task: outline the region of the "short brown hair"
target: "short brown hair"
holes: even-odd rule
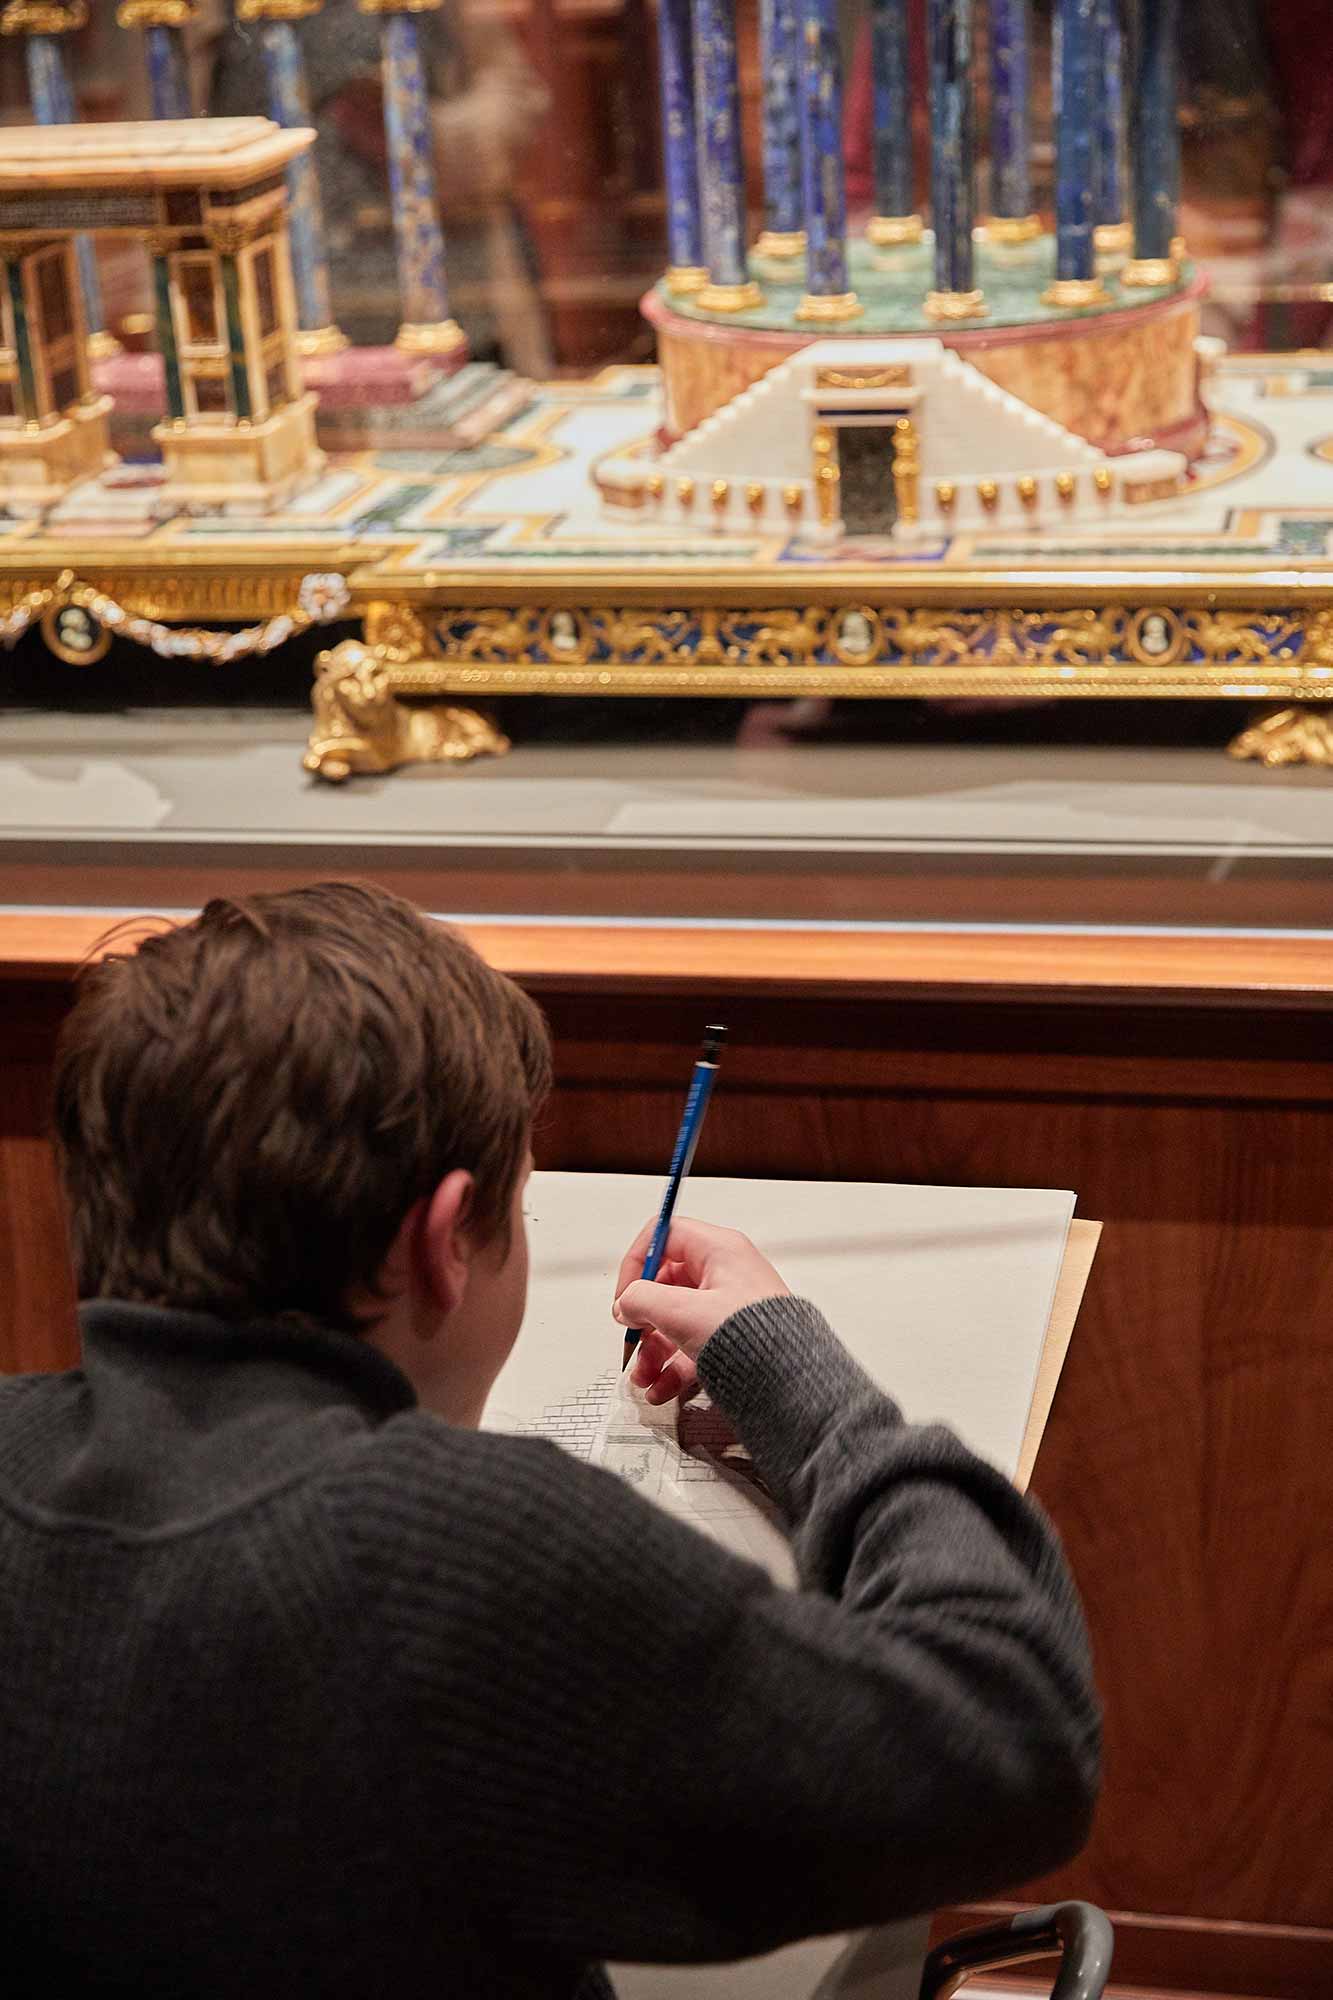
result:
[[[55,1085],[56,1125],[80,1294],[199,1309],[231,1318],[295,1315],[355,1330],[347,1299],[354,1288],[373,1286],[404,1216],[454,1168],[475,1176],[469,1225],[483,1244],[505,1227],[532,1120],[550,1085],[549,1036],[538,1008],[514,983],[488,966],[459,934],[396,897],[368,887],[333,883],[209,904],[195,921],[142,939],[130,954],[113,952],[87,972],[60,1042]]]

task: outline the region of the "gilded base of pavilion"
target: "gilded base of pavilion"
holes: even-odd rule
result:
[[[326,463],[315,441],[316,396],[308,392],[260,423],[208,422],[196,419],[189,424],[167,422],[155,428],[152,434],[161,451],[167,476],[160,498],[164,512],[180,508],[221,513],[267,514],[279,508]]]
[[[0,506],[12,514],[38,516],[61,499],[76,484],[99,473],[115,459],[109,442],[110,397],[92,396],[49,424],[0,424]]]

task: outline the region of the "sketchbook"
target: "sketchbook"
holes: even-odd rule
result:
[[[913,1421],[947,1421],[975,1451],[1023,1484],[1030,1471],[1096,1243],[1097,1225],[1071,1222],[1075,1196],[1063,1191],[924,1187],[892,1184],[690,1179],[679,1212],[741,1229],[774,1261],[790,1288],[818,1303],[850,1351]],[[526,1198],[531,1256],[530,1303],[522,1334],[493,1389],[482,1424],[487,1429],[546,1436],[573,1454],[627,1480],[651,1500],[791,1585],[795,1573],[779,1517],[721,1415],[706,1402],[648,1407],[620,1374],[622,1330],[609,1318],[613,1286],[623,1249],[657,1208],[662,1182],[649,1176],[536,1173]],[[914,2000],[929,1927],[925,1919],[858,1936],[814,1940],[744,1964],[704,1968],[614,1967],[620,2000],[906,2000]]]

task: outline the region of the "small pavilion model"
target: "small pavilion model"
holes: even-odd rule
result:
[[[256,512],[278,505],[323,463],[315,442],[313,394],[302,392],[296,352],[296,310],[287,236],[286,166],[313,143],[314,133],[256,118],[23,128],[0,133],[0,265],[3,269],[3,349],[0,353],[0,502],[14,512],[39,511],[109,462],[108,401],[90,388],[84,311],[75,263],[75,234],[127,236],[146,242],[152,259],[157,341],[165,363],[167,418],[154,432],[167,468],[163,505]]]

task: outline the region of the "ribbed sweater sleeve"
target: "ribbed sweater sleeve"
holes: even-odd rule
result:
[[[801,1576],[794,1592],[679,1524],[612,1476],[574,1461],[543,1441],[456,1433],[419,1414],[393,1420],[394,1443],[340,1492],[383,1639],[383,1697],[405,1752],[397,1779],[428,1856],[434,1828],[464,1819],[468,1835],[448,1864],[466,1876],[474,1906],[534,1953],[676,1962],[750,1955],[805,1935],[864,1926],[991,1893],[1065,1860],[1084,1840],[1097,1782],[1099,1728],[1081,1616],[1056,1541],[1036,1508],[943,1428],[911,1428],[844,1351],[813,1306],[786,1298],[752,1306],[728,1321],[702,1351],[700,1378],[732,1419],[787,1516]]]

